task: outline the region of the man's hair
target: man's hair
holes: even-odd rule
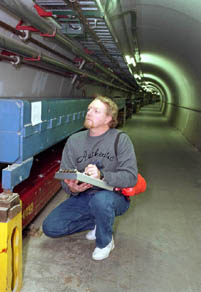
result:
[[[110,128],[115,128],[117,126],[118,122],[118,107],[116,103],[110,98],[102,96],[98,96],[94,98],[96,99],[94,100],[99,100],[103,103],[105,104],[107,109],[106,114],[112,117],[112,120],[108,123],[110,124],[108,124]]]

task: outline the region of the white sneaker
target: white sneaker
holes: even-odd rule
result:
[[[112,239],[110,243],[104,248],[100,248],[96,247],[92,255],[92,259],[97,260],[102,260],[108,257],[110,253],[114,248],[115,247],[113,237],[112,238]]]
[[[96,226],[95,224],[95,228],[87,233],[86,235],[86,239],[91,240],[95,240],[96,238]]]

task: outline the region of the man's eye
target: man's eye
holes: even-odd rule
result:
[[[87,112],[92,111],[95,113],[100,113],[100,110],[98,109],[89,108],[88,107]]]

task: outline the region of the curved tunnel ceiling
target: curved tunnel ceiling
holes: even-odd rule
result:
[[[143,80],[150,81],[160,86],[165,93],[167,102],[187,107],[196,108],[201,108],[200,101],[198,98],[200,90],[200,82],[199,78],[201,71],[200,65],[198,61],[200,57],[201,41],[200,35],[201,27],[201,22],[200,12],[201,4],[199,0],[188,1],[178,0],[169,0],[164,1],[158,0],[138,0],[134,1],[124,0],[119,1],[101,1],[102,5],[107,13],[108,20],[113,29],[113,32],[119,43],[120,48],[125,56],[130,48],[130,56],[134,56],[137,61],[136,73],[140,74]],[[130,45],[128,50],[128,44],[125,46],[125,31],[119,28],[119,21],[117,21],[117,16],[122,18],[126,27]],[[133,16],[136,12],[136,28],[130,27],[133,24],[126,19],[129,12]],[[137,60],[137,53],[141,54],[139,60]]]
[[[199,46],[195,44],[195,40],[199,40],[198,34],[200,34],[200,23],[195,19],[196,14],[194,12],[198,10],[200,5],[197,5],[197,10],[196,10],[194,5],[194,11],[192,11],[192,2],[176,1],[165,1],[164,4],[159,1],[140,1],[140,4],[137,4],[137,15],[139,15],[137,22],[137,28],[138,38],[140,45],[141,57],[141,61],[143,65],[143,72],[155,75],[157,79],[161,78],[168,88],[171,94],[169,102],[185,106],[196,105],[194,88],[197,86],[194,83],[196,79],[191,77],[195,74],[195,69],[200,53]],[[196,68],[200,71],[200,67]]]
[[[191,79],[190,75],[183,69],[181,69],[181,64],[180,66],[175,62],[163,56],[148,53],[146,54],[141,54],[141,66],[143,73],[144,78],[157,81],[158,85],[159,83],[166,93],[167,98],[166,101],[170,103],[181,104],[189,106],[189,100],[189,96],[194,97],[194,88],[190,86],[189,79]],[[190,103],[192,103],[191,99]]]

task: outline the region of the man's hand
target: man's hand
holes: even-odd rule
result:
[[[90,176],[94,178],[100,179],[100,172],[96,165],[90,164],[85,168],[85,173]]]
[[[68,186],[71,192],[82,192],[92,187],[92,185],[91,184],[83,183],[79,184],[81,183],[77,180],[75,180],[65,179],[64,181]]]

